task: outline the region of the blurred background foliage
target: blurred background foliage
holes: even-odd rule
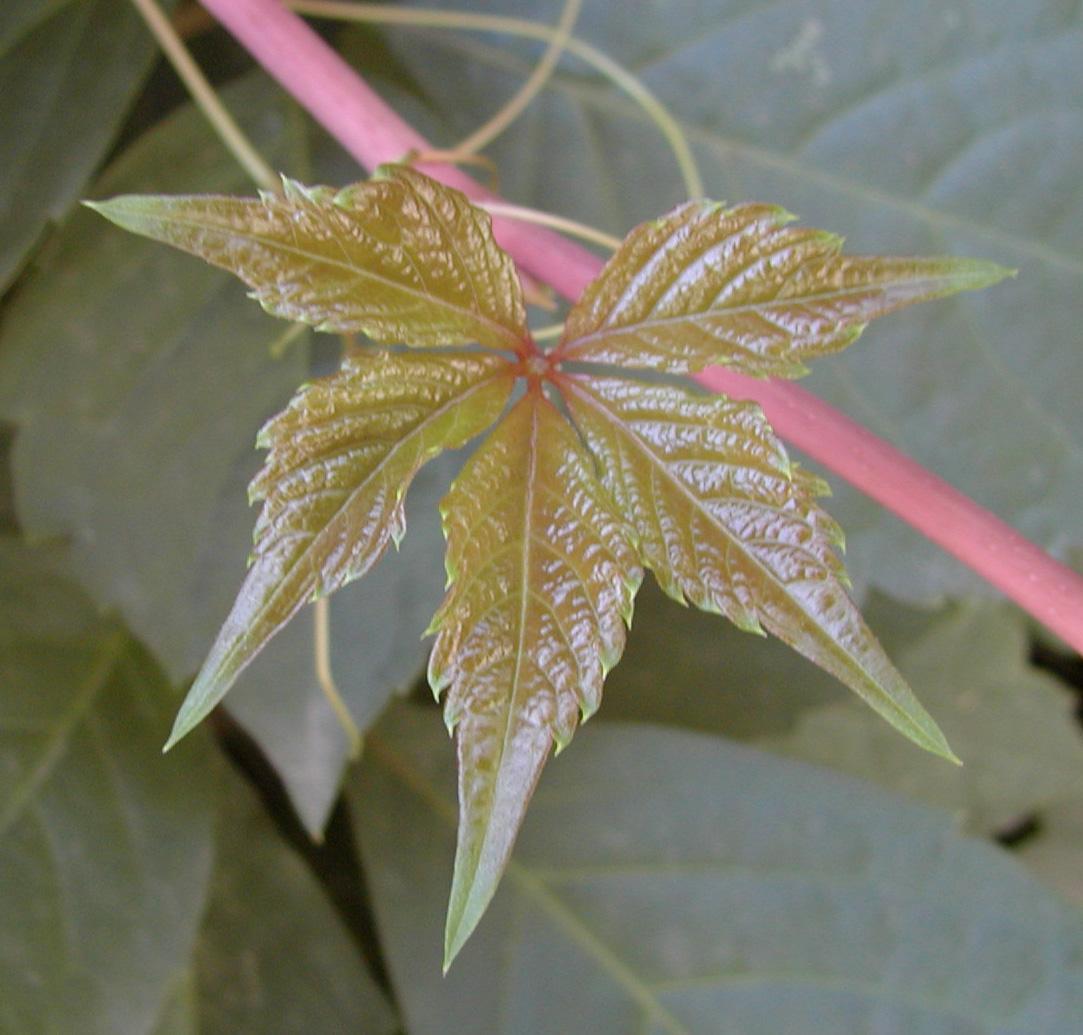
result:
[[[366,744],[359,767],[313,673],[311,615],[301,614],[246,674],[215,721],[164,759],[158,754],[172,715],[241,580],[253,521],[243,488],[259,464],[254,432],[303,379],[330,369],[339,345],[316,334],[290,339],[222,273],[109,227],[75,202],[121,192],[248,192],[245,176],[192,106],[125,0],[9,0],[0,11],[0,830],[0,1030],[7,1032],[485,1032],[1004,1033],[1064,1035],[1083,1018],[1083,750],[1078,722],[1082,665],[928,543],[843,485],[831,505],[849,535],[848,562],[873,627],[967,764],[957,770],[920,754],[801,658],[643,590],[625,659],[610,678],[602,711],[544,777],[502,892],[447,980],[438,965],[455,814],[451,748],[421,676],[426,646],[419,639],[443,588],[442,542],[435,510],[458,458],[426,468],[412,491],[404,547],[332,601],[333,670]],[[775,202],[848,237],[852,251],[974,254],[1020,268],[1018,280],[885,321],[845,355],[822,364],[808,385],[1063,557],[1079,547],[1083,500],[1083,350],[1079,350],[1083,264],[1083,14],[1068,0],[587,2],[575,32],[630,68],[669,106],[689,136],[711,197]],[[527,113],[490,150],[507,197],[621,233],[681,199],[678,169],[654,126],[598,73],[569,57]],[[540,49],[515,38],[320,24],[322,30],[400,111],[440,146],[455,143],[514,93]],[[344,184],[358,171],[193,3],[179,3],[172,17],[236,116],[274,167],[303,180]],[[555,21],[559,5],[502,0],[500,12]]]

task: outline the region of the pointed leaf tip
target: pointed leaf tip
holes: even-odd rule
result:
[[[635,521],[635,543],[642,563],[653,570],[662,589],[675,599],[725,616],[745,631],[770,632],[850,687],[896,729],[932,754],[957,762],[943,735],[884,652],[846,592],[846,575],[835,550],[839,526],[816,504],[817,481],[791,462],[757,406],[717,396],[705,397],[672,385],[636,383],[616,377],[576,375],[561,379],[561,390],[575,424],[598,462],[602,481],[620,509]]]
[[[949,264],[949,274],[954,282],[955,290],[960,291],[980,290],[994,285],[1006,279],[1018,277],[1019,269],[1006,267],[991,261],[976,259],[960,258],[944,260]]]
[[[121,195],[110,199],[100,200],[93,200],[85,199],[80,202],[82,206],[95,212],[112,223],[125,229],[132,229],[130,216],[126,216],[126,202],[135,196]]]
[[[198,726],[222,699],[232,684],[232,680],[224,681],[220,665],[211,665],[215,660],[213,652],[197,676],[181,704],[176,716],[169,736],[162,750],[163,754],[168,752]]]
[[[444,949],[442,972],[446,976],[452,964],[474,931],[488,904],[488,900],[469,908],[465,904],[462,909],[454,911],[449,907],[445,928]]]
[[[237,275],[251,289],[253,297],[271,314],[336,333],[363,332],[378,342],[422,347],[478,343],[499,350],[518,351],[528,333],[522,292],[514,264],[493,240],[490,217],[457,191],[414,171],[399,168],[392,176],[359,184],[340,199],[340,191],[283,180],[283,194],[263,193],[257,198],[221,196],[121,196],[91,206],[120,227],[183,250]]]
[[[446,497],[447,569],[455,575],[433,625],[439,633],[430,658],[429,677],[434,690],[446,687],[445,717],[454,728],[459,764],[459,832],[445,935],[445,967],[450,964],[483,915],[497,887],[534,788],[553,747],[570,741],[582,713],[595,710],[601,696],[605,659],[615,663],[625,643],[625,622],[640,572],[626,526],[613,507],[574,428],[540,392],[530,392],[521,399],[462,470]]]
[[[915,699],[909,709],[900,709],[898,719],[885,713],[882,709],[876,708],[900,732],[919,747],[938,757],[958,766],[963,764],[950,746],[944,734],[935,721]]]
[[[513,384],[508,361],[494,353],[387,353],[346,359],[338,373],[302,388],[285,410],[262,427],[260,438],[269,451],[262,469],[249,488],[253,497],[264,501],[255,529],[253,561],[235,602],[177,717],[174,740],[184,735],[215,707],[249,663],[303,606],[363,576],[393,543],[396,547],[406,533],[402,502],[418,469],[445,449],[459,448],[494,421],[505,406]]]
[[[842,238],[817,229],[790,225],[791,214],[771,204],[745,204],[726,209],[689,201],[661,219],[635,227],[570,312],[558,352],[562,358],[687,374],[717,363],[750,376],[797,378],[809,372],[805,361],[847,348],[871,320],[912,304],[990,286],[1011,272],[993,263],[972,259],[859,256],[842,254]]]

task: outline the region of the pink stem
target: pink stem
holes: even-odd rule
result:
[[[783,381],[756,381],[717,366],[706,370],[697,378],[708,388],[739,398],[753,399],[761,405],[777,433],[838,474],[967,565],[1079,651],[1083,653],[1083,579],[977,503],[867,429],[799,387]]]
[[[275,0],[202,0],[204,5],[281,85],[369,172],[382,163],[402,160],[411,151],[431,151],[431,144],[399,117],[309,25]],[[539,227],[505,219],[494,219],[494,232],[501,246],[529,273],[545,272],[542,280],[567,297],[576,297],[597,271],[598,261],[592,254],[562,236]],[[477,199],[495,197],[467,175],[449,164],[421,165],[417,168]]]
[[[759,402],[777,433],[890,510],[973,569],[1079,651],[1083,653],[1083,580],[992,514],[851,419],[788,382],[755,380],[721,368],[708,368],[699,378],[708,388]],[[204,5],[361,165],[370,170],[383,162],[399,160],[412,150],[427,151],[430,145],[375,94],[354,70],[302,20],[274,0],[202,0]],[[493,225],[498,240],[520,266],[571,300],[577,298],[602,267],[600,258],[550,230],[498,218]],[[424,171],[476,198],[490,195],[474,181],[455,167],[436,164]]]

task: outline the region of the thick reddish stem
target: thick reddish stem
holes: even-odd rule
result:
[[[202,0],[204,5],[282,86],[369,172],[382,163],[402,160],[411,152],[431,152],[431,145],[392,110],[316,32],[275,0]],[[528,272],[546,271],[540,278],[566,297],[576,297],[598,268],[596,257],[565,238],[543,228],[497,217],[493,222],[498,243]],[[454,166],[418,164],[421,170],[477,199],[495,197]]]
[[[883,440],[815,396],[785,381],[756,381],[715,366],[698,377],[705,386],[737,398],[750,398],[760,403],[777,433],[894,513],[977,572],[1074,647],[1083,652],[1083,578],[1062,565],[999,518]]]
[[[797,386],[785,382],[756,380],[719,368],[708,369],[699,378],[708,388],[759,402],[778,434],[889,509],[987,579],[1079,651],[1083,652],[1083,579],[1021,536],[1018,532],[881,439]],[[330,46],[299,18],[273,0],[201,0],[207,7],[276,79],[367,169],[404,157],[409,151],[429,151],[430,145],[379,98]],[[538,226],[494,219],[496,238],[522,268],[574,300],[601,269],[601,259],[572,242]],[[458,169],[443,165],[423,167],[427,173],[478,198],[491,195]]]

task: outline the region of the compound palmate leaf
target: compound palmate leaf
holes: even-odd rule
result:
[[[605,486],[635,525],[641,556],[670,596],[725,615],[740,627],[758,633],[764,627],[851,687],[894,726],[928,750],[952,758],[944,738],[878,644],[845,591],[843,571],[833,548],[841,541],[837,526],[814,501],[815,483],[791,463],[757,405],[718,397],[698,397],[677,386],[639,384],[620,378],[576,376],[561,381],[571,413],[598,460]]]
[[[605,673],[619,660],[641,575],[627,529],[595,475],[590,459],[571,427],[535,385],[479,450],[453,486],[442,507],[448,543],[449,592],[431,626],[438,635],[430,660],[429,680],[435,692],[448,688],[445,715],[457,738],[461,810],[457,852],[445,942],[445,964],[450,963],[484,912],[506,863],[527,804],[554,741],[561,748],[569,741],[579,720],[598,710]]]
[[[256,527],[253,563],[236,602],[179,713],[169,744],[181,738],[216,705],[248,662],[305,603],[364,574],[378,560],[390,542],[400,540],[405,531],[403,513],[405,492],[418,469],[441,450],[459,447],[494,421],[507,401],[512,384],[509,363],[493,353],[404,353],[360,354],[345,361],[339,373],[303,388],[283,413],[266,424],[258,441],[271,449],[264,467],[250,487],[251,498],[265,501]]]
[[[787,226],[794,217],[779,207],[748,203],[727,209],[710,202],[688,202],[658,221],[645,223],[633,230],[569,316],[558,353],[565,358],[690,374],[714,363],[754,376],[798,377],[808,372],[804,360],[835,352],[852,343],[870,320],[906,305],[990,285],[1008,272],[993,263],[952,258],[915,259],[841,255],[842,238],[819,230]]]
[[[282,194],[266,192],[259,198],[123,196],[90,205],[119,226],[189,252],[238,275],[252,290],[252,295],[271,314],[337,333],[363,332],[379,342],[431,346],[477,342],[495,348],[517,350],[526,333],[524,303],[513,263],[493,242],[489,217],[463,196],[408,168],[390,165],[369,181],[337,191],[326,187],[309,188],[284,178]]]
[[[971,260],[843,258],[838,239],[819,231],[787,229],[781,209],[694,202],[634,230],[570,314],[560,346],[545,357],[530,339],[515,268],[493,241],[489,220],[457,192],[402,167],[343,192],[287,183],[283,194],[254,199],[120,198],[97,207],[116,223],[196,253],[239,274],[269,311],[340,331],[363,330],[381,344],[423,346],[478,344],[491,351],[354,349],[338,373],[304,388],[259,437],[270,452],[251,494],[263,500],[251,572],[176,721],[171,744],[209,712],[245,665],[305,602],[363,574],[403,531],[403,497],[419,467],[442,450],[456,448],[500,420],[453,484],[442,505],[449,589],[428,631],[437,633],[428,673],[457,741],[461,816],[445,943],[446,966],[475,927],[493,895],[545,761],[599,705],[605,674],[619,659],[643,567],[650,567],[670,596],[727,616],[744,629],[775,634],[846,683],[907,736],[936,754],[953,757],[943,737],[876,642],[846,594],[846,576],[835,553],[842,533],[815,501],[822,484],[792,464],[757,406],[635,378],[645,367],[682,375],[716,362],[758,376],[801,374],[805,358],[843,348],[869,319],[905,304],[991,283],[1006,271]],[[599,361],[628,368],[627,379],[590,368]],[[527,390],[501,421],[517,378]]]

